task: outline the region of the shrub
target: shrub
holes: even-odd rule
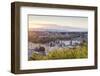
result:
[[[45,60],[58,59],[74,59],[83,58],[87,58],[88,56],[88,50],[87,45],[85,42],[82,46],[74,48],[61,48],[53,50],[49,52],[48,53],[46,56],[40,54],[34,53],[32,55],[31,59],[34,60]]]

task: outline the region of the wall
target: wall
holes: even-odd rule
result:
[[[11,57],[10,59],[11,51],[11,47],[10,49],[11,45],[10,45],[11,43],[10,37],[11,35],[11,24],[10,20],[11,22],[10,7],[10,3],[16,0],[0,0],[0,76],[17,76],[11,73],[10,72],[10,63]],[[86,70],[76,71],[58,72],[46,73],[30,74],[24,74],[24,75],[25,76],[92,76],[96,75],[94,76],[99,76],[100,72],[99,69],[100,71],[100,60],[99,58],[98,66],[99,66],[98,70]],[[98,17],[100,17],[100,0],[18,0],[16,1],[36,2],[50,3],[65,4],[69,4],[78,5],[97,6],[99,7],[99,13]],[[100,28],[99,24],[100,24],[99,20],[100,22],[100,18],[98,18],[98,31],[99,29],[98,33],[100,33],[99,26]],[[98,41],[100,47],[100,34],[98,37],[99,40]],[[98,50],[99,52],[98,53],[100,54],[99,47]],[[23,75],[18,75],[19,76],[23,76]],[[100,55],[99,56],[100,59]]]

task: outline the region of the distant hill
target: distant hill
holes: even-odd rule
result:
[[[53,29],[49,28],[45,29],[47,28],[34,28],[29,30],[30,31],[41,31],[54,32],[87,32],[87,29],[75,28],[60,28],[58,29],[52,28]]]
[[[89,30],[84,28],[79,28],[66,26],[61,26],[54,24],[42,24],[43,27],[42,28],[30,28],[29,31],[42,31],[55,32],[87,32]],[[44,25],[45,26],[43,26],[43,25]]]

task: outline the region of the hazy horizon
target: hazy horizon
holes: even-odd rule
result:
[[[34,29],[37,30],[35,29],[39,30],[41,29],[44,30],[56,30],[63,31],[61,30],[66,31],[88,31],[88,18],[86,17],[69,17],[65,16],[67,17],[61,16],[49,16],[35,15],[30,15],[28,16],[29,18],[29,23],[28,21],[29,27],[28,25],[29,29],[30,30]]]

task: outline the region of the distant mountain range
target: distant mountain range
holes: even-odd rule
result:
[[[34,28],[36,29],[31,29],[28,31],[42,31],[55,32],[87,32],[87,30],[83,29],[47,29],[41,28],[43,29],[39,28]]]
[[[84,28],[79,28],[66,26],[61,26],[53,24],[41,24],[44,25],[42,28],[30,28],[29,31],[42,31],[55,32],[87,32],[89,30]]]

